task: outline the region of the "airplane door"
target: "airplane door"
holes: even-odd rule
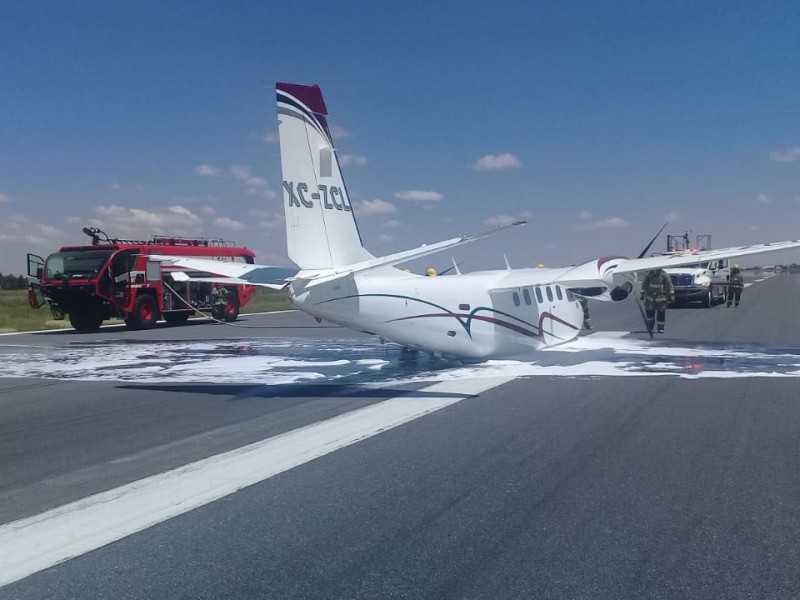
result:
[[[557,308],[555,304],[555,296],[553,290],[553,286],[549,285],[544,286],[544,290],[546,301],[547,313],[549,313],[542,324],[543,329],[545,334],[551,336],[555,334],[554,328],[555,322],[552,317],[557,314]]]

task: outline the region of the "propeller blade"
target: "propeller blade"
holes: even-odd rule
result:
[[[652,239],[650,242],[638,256],[637,258],[643,258],[647,253],[652,245],[663,231],[669,222],[665,222],[665,223],[658,232]]]
[[[652,327],[648,322],[645,311],[641,305],[639,298],[635,296],[636,303],[646,328],[651,339],[655,339],[654,338]]]
[[[456,269],[465,261],[463,261],[456,263],[454,262],[453,266],[450,267],[440,272],[439,271],[439,276],[444,275],[454,269]]]

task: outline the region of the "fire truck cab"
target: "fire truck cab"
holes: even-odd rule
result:
[[[187,256],[253,263],[255,256],[251,250],[220,239],[188,239],[177,236],[153,236],[147,241],[123,240],[109,237],[98,228],[84,228],[83,232],[92,238],[92,245],[64,247],[44,259],[34,254],[28,254],[29,303],[33,309],[48,304],[55,319],[67,317],[76,330],[84,332],[97,330],[104,320],[115,317],[123,319],[128,329],[149,329],[162,317],[170,325],[184,324],[196,311],[212,311],[211,282],[191,281],[191,277],[206,277],[212,274],[189,273],[189,281],[175,281],[171,274],[176,270],[153,257],[159,255]],[[255,290],[254,286],[225,284],[227,303],[224,313],[225,321],[234,321]]]

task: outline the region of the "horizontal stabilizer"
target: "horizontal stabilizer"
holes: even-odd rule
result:
[[[153,255],[149,258],[161,261],[166,264],[199,273],[210,273],[218,277],[195,277],[182,271],[176,271],[171,274],[176,281],[201,281],[224,282],[255,285],[277,289],[284,288],[299,271],[295,268],[230,262],[206,259],[158,255]]]

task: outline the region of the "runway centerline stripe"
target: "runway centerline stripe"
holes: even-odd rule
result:
[[[467,397],[481,393],[510,381],[511,376],[440,382],[408,395],[390,399],[159,474],[136,481],[27,518],[0,526],[0,586],[4,586],[190,511],[315,459],[456,403]]]

